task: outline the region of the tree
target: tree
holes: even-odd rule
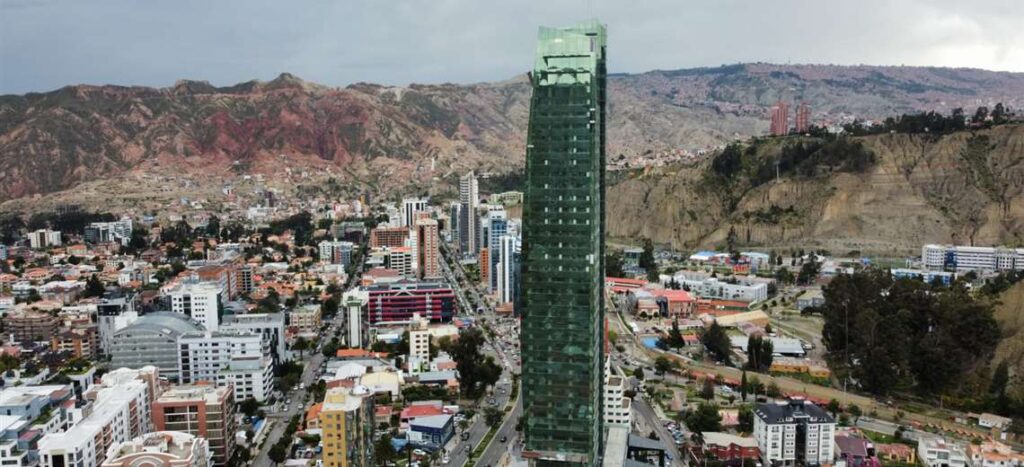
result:
[[[340,340],[336,337],[332,337],[330,341],[323,346],[321,352],[324,357],[331,358],[337,356],[337,351],[340,345]]]
[[[820,273],[821,267],[820,263],[817,262],[816,255],[812,253],[809,257],[809,261],[803,263],[797,277],[796,282],[799,285],[808,285],[814,282]]]
[[[654,367],[657,374],[659,375],[663,375],[668,372],[673,368],[672,362],[667,358],[663,356],[658,356],[655,361]]]
[[[731,357],[730,353],[731,343],[723,327],[719,326],[717,321],[713,321],[711,325],[702,335],[701,341],[708,351],[718,360],[726,362],[726,364],[731,364]]]
[[[829,402],[826,407],[829,413],[835,418],[841,409],[840,402],[836,399],[832,398]]]
[[[625,272],[624,272],[622,255],[617,253],[610,253],[605,256],[605,277],[621,277],[625,276]]]
[[[709,377],[704,380],[701,392],[701,397],[708,401],[714,399],[715,393],[715,386],[713,380]]]
[[[275,443],[270,449],[268,453],[268,457],[275,463],[280,463],[284,462],[287,458],[288,454],[286,448],[279,443]]]
[[[738,415],[738,429],[740,432],[749,433],[753,431],[754,417],[753,412],[749,405],[745,405],[740,408]]]
[[[685,418],[685,423],[690,430],[697,433],[716,432],[721,430],[721,418],[715,405],[707,402],[702,402],[696,409],[687,414]]]
[[[292,350],[296,350],[300,352],[300,359],[304,358],[304,351],[310,347],[310,342],[304,337],[300,336],[295,339],[292,345]]]
[[[485,411],[485,423],[490,427],[494,427],[498,426],[501,422],[503,418],[503,412],[495,407],[487,407]]]
[[[471,399],[478,399],[483,393],[486,387],[495,384],[500,377],[501,369],[490,356],[484,358],[479,350],[485,341],[482,331],[478,328],[470,328],[460,331],[459,337],[451,346],[451,357],[455,360],[460,377],[460,388],[463,395]]]
[[[764,339],[760,336],[756,335],[752,335],[748,338],[747,353],[748,360],[747,363],[747,368],[757,371],[767,371],[771,366],[773,359],[773,342],[769,339]]]
[[[105,292],[105,287],[97,274],[92,274],[87,280],[82,296],[86,298],[95,297],[102,297]]]
[[[257,413],[261,404],[252,397],[246,399],[239,404],[239,408],[243,414],[249,417],[254,417]]]
[[[741,390],[741,399],[745,402],[747,399],[748,383],[746,371],[743,371],[741,375],[740,392]]]
[[[766,323],[766,324],[764,328],[764,332],[769,335],[773,333],[773,329],[770,323]]]
[[[657,264],[653,252],[654,250],[653,243],[649,238],[644,240],[643,250],[637,264],[647,272],[648,281],[653,282],[657,282],[659,279]]]
[[[735,230],[734,226],[730,226],[726,239],[727,249],[730,254],[734,256],[739,256],[736,247],[738,241],[738,236]]]
[[[768,397],[775,398],[781,397],[782,393],[780,388],[777,383],[773,380],[769,385],[766,391],[766,394]]]
[[[668,339],[668,343],[670,347],[678,349],[685,345],[685,341],[683,337],[679,328],[678,322],[678,318],[673,320],[672,326],[669,332]]]
[[[854,419],[854,424],[856,424],[859,420],[862,415],[862,411],[860,407],[854,404],[848,404],[847,410]]]
[[[633,372],[633,376],[638,380],[643,381],[644,379],[644,372],[642,367],[636,367]]]

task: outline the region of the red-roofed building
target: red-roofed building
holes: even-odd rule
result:
[[[616,293],[622,293],[637,289],[644,287],[648,282],[644,280],[613,277],[605,277],[605,287]]]
[[[409,421],[420,417],[439,415],[444,414],[443,408],[435,405],[413,405],[403,409],[400,416],[400,421],[403,426],[407,425]]]
[[[664,298],[667,302],[667,310],[669,317],[689,317],[694,315],[697,310],[697,300],[690,292],[683,290],[665,289],[653,290],[654,296]]]
[[[305,416],[305,430],[320,429],[319,415],[322,409],[323,403],[315,403],[309,407],[306,411]]]
[[[392,406],[383,405],[375,406],[375,425],[379,426],[382,424],[390,424],[393,411]]]

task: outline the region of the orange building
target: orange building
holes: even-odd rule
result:
[[[406,241],[409,237],[409,229],[405,227],[382,227],[372,229],[370,233],[370,244],[371,248],[387,247],[394,248],[404,247]]]

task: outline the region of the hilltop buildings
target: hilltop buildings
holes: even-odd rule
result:
[[[979,273],[986,273],[1024,270],[1024,248],[1013,249],[1006,248],[927,244],[922,247],[922,253],[921,257],[924,268],[933,271],[951,271],[960,274],[972,271]]]
[[[587,464],[596,462],[602,449],[603,345],[604,304],[603,300],[605,127],[606,77],[605,61],[606,29],[602,24],[588,23],[566,28],[540,28],[536,61],[530,77],[532,91],[526,160],[527,188],[524,196],[522,262],[522,380],[525,427],[524,457],[540,460]]]

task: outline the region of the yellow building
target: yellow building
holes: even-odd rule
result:
[[[354,388],[337,387],[328,389],[319,416],[319,421],[323,446],[323,467],[369,467],[374,465],[373,458],[374,411],[372,394],[364,387],[358,386]]]

